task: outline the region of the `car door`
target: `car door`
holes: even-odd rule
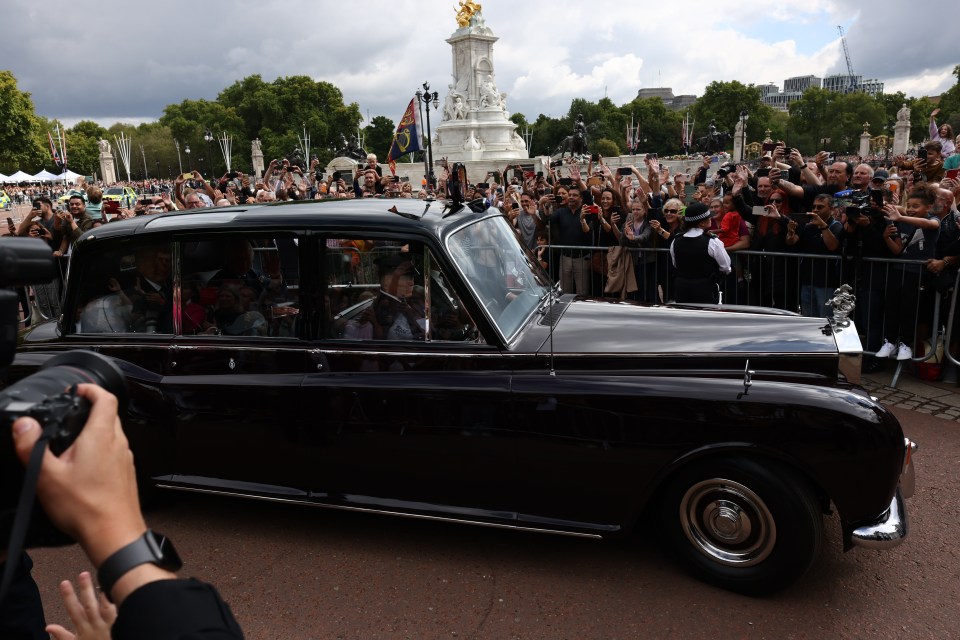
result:
[[[324,468],[313,467],[308,444],[301,440],[302,380],[307,372],[318,369],[317,355],[299,335],[300,277],[298,238],[289,232],[224,233],[213,237],[183,237],[178,239],[180,276],[178,337],[171,350],[170,374],[163,380],[164,391],[173,408],[177,442],[177,476],[170,482],[257,495],[306,498],[310,487],[325,485]]]
[[[329,499],[348,505],[372,509],[409,511],[505,523],[515,520],[512,489],[516,480],[510,435],[510,373],[500,349],[484,341],[451,284],[438,275],[442,270],[429,249],[412,239],[376,242],[345,236],[325,240],[318,268],[324,272],[326,314],[319,326],[315,346],[324,355],[327,371],[309,373],[304,380],[304,392],[314,410],[305,425],[308,433],[335,452],[336,494]],[[364,326],[390,316],[375,306],[388,304],[381,276],[403,245],[416,264],[410,304],[416,306],[418,294],[424,299],[425,334],[416,339],[398,339],[409,332]]]

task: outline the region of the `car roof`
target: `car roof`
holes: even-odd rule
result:
[[[495,210],[475,211],[465,205],[454,212],[449,206],[450,202],[433,200],[372,198],[366,199],[292,201],[189,210],[140,216],[121,222],[114,222],[89,231],[83,236],[100,239],[149,233],[168,233],[202,231],[251,231],[261,228],[289,228],[295,230],[321,229],[335,231],[339,228],[355,231],[359,228],[375,233],[425,233],[440,237],[467,221],[500,214]]]

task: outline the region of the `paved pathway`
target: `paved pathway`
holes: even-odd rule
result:
[[[862,385],[873,395],[889,407],[893,406],[912,410],[955,422],[960,422],[960,386],[955,383],[923,381],[908,373],[901,374],[896,388],[888,386],[893,378],[892,370],[863,375]]]

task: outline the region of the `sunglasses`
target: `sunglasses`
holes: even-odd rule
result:
[[[772,203],[778,203],[783,202],[783,199],[781,198],[775,198],[777,199],[771,198],[770,201]]]
[[[680,210],[678,209],[664,209],[664,213],[671,213],[675,214],[679,213]]]

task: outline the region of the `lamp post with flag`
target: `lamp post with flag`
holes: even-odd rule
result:
[[[428,82],[422,83],[423,91],[417,90],[415,94],[418,101],[423,103],[426,107],[427,137],[427,142],[426,173],[428,184],[431,188],[435,188],[435,178],[433,169],[432,146],[430,119],[430,110],[431,104],[435,110],[439,107],[439,97],[437,92],[429,92],[430,86]]]
[[[417,104],[418,98],[414,97],[409,103],[395,131],[391,145],[387,155],[387,161],[392,174],[396,176],[396,160],[409,153],[421,150],[420,126],[417,116]]]

